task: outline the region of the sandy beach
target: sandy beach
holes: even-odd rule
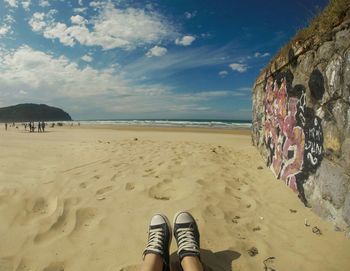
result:
[[[207,269],[215,271],[248,270],[340,270],[350,270],[350,240],[346,238],[343,232],[336,231],[330,223],[322,220],[304,206],[294,193],[282,181],[277,181],[265,164],[257,150],[252,146],[249,131],[134,128],[126,127],[117,129],[89,127],[62,127],[48,128],[48,133],[28,133],[21,129],[10,128],[7,132],[1,127],[0,142],[0,271],[86,271],[139,270],[142,259],[142,252],[146,244],[148,225],[151,215],[160,212],[166,214],[171,220],[178,210],[189,210],[197,220],[201,234],[202,259]],[[176,246],[174,242],[171,247],[172,259],[176,266]],[[322,235],[312,232],[315,226],[321,231]],[[257,254],[253,256],[248,251],[255,247]]]

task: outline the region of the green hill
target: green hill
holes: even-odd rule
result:
[[[0,108],[0,122],[13,122],[36,121],[68,121],[72,120],[69,114],[59,108],[53,107],[43,104],[19,104],[17,105]]]

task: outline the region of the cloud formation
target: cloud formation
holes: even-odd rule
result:
[[[22,0],[21,4],[22,4],[23,9],[25,9],[27,11],[31,10],[29,8],[31,4],[31,0]]]
[[[193,36],[188,35],[184,36],[182,38],[178,38],[175,40],[175,44],[177,45],[188,46],[192,44],[195,40],[196,38]]]
[[[228,66],[234,71],[236,71],[240,73],[246,72],[248,68],[246,64],[242,63],[233,63]]]
[[[131,50],[149,44],[153,44],[165,40],[169,40],[175,35],[175,31],[173,27],[166,19],[156,12],[136,8],[118,9],[111,2],[101,5],[97,2],[90,2],[90,6],[97,6],[101,9],[97,17],[89,21],[80,15],[71,16],[72,25],[68,25],[64,23],[56,21],[52,15],[42,15],[42,13],[34,13],[29,22],[33,31],[42,33],[45,38],[50,39],[57,39],[63,44],[67,46],[73,46],[77,43],[88,46],[100,46],[105,50],[116,48]],[[184,43],[188,43],[187,39]]]
[[[150,57],[154,56],[158,56],[157,57],[165,55],[167,53],[167,49],[163,47],[157,46],[155,46],[151,48],[146,54],[146,56]]]
[[[18,7],[17,0],[4,0],[5,4],[6,3],[11,7]]]
[[[166,113],[168,117],[197,112],[207,112],[211,110],[210,106],[205,106],[201,103],[209,100],[232,96],[241,96],[246,91],[231,91],[227,90],[215,91],[201,91],[194,93],[178,93],[163,85],[135,85],[116,69],[109,67],[99,70],[95,69],[88,65],[83,67],[63,56],[56,57],[51,54],[36,50],[25,45],[16,50],[0,51],[0,84],[2,88],[0,95],[0,102],[6,99],[7,103],[17,103],[27,101],[51,103],[56,104],[62,102],[77,119],[96,111],[95,118],[109,114],[130,114],[136,114],[149,114],[147,116],[157,115]],[[88,55],[84,55],[85,60],[90,60]]]
[[[255,58],[261,58],[270,56],[270,53],[266,53],[268,52],[264,53],[256,52],[254,55]]]
[[[83,55],[85,56],[81,57],[82,60],[86,62],[92,62],[93,61],[93,57],[92,57],[89,55]]]
[[[5,24],[4,25],[0,25],[0,37],[3,36],[4,36],[10,31],[11,27],[9,25]]]
[[[222,71],[221,71],[218,73],[221,78],[222,76],[222,78],[227,76],[228,74],[228,72],[224,70]]]

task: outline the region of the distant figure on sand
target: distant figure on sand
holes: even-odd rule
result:
[[[171,228],[168,218],[162,214],[157,214],[152,217],[149,227],[148,243],[143,253],[143,262],[141,271],[170,271],[170,257],[169,253],[172,231],[171,233]],[[173,228],[173,232],[178,248],[177,252],[182,270],[187,271],[204,271],[200,258],[200,236],[197,224],[195,220],[191,214],[187,212],[180,212],[175,215]]]
[[[30,122],[29,124],[29,128],[30,132],[34,132],[35,128],[34,123]]]
[[[38,125],[38,132],[41,132],[41,122],[39,120]]]
[[[5,130],[7,130],[7,123],[5,123]]]
[[[42,121],[41,128],[42,128],[42,132],[45,132],[45,123],[46,122]]]

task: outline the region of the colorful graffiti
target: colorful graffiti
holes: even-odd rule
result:
[[[322,161],[323,149],[323,134],[320,119],[315,116],[311,108],[306,107],[306,98],[304,86],[300,85],[292,86],[293,77],[292,72],[288,71],[280,74],[276,78],[270,77],[266,80],[264,107],[265,105],[264,140],[265,144],[269,152],[267,163],[277,177],[282,180],[297,193],[306,205],[306,201],[304,193],[303,184],[308,177],[310,173],[314,173]]]

